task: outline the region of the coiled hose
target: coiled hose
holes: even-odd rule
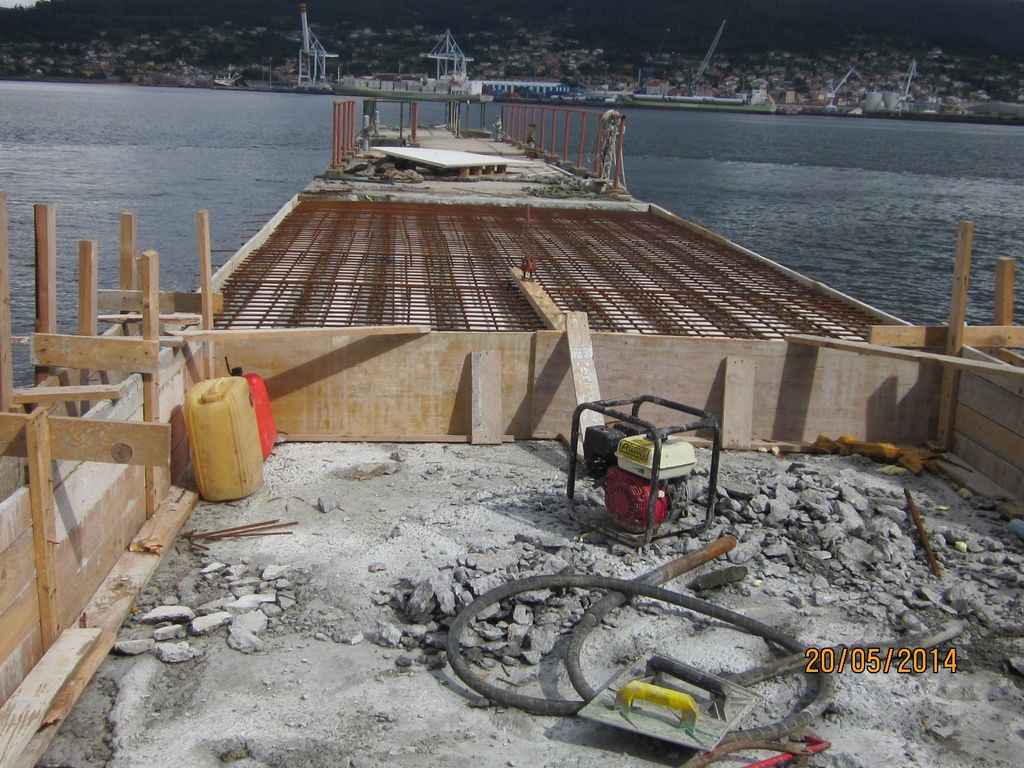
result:
[[[557,716],[574,715],[599,693],[587,681],[582,671],[580,656],[587,637],[611,610],[635,596],[643,596],[678,606],[726,623],[788,651],[789,655],[739,674],[721,676],[741,685],[751,685],[800,670],[805,659],[803,644],[772,627],[738,613],[690,596],[656,586],[732,549],[736,540],[728,535],[690,555],[671,562],[632,581],[591,575],[564,574],[532,577],[498,586],[475,600],[458,614],[450,626],[446,649],[451,668],[468,687],[492,701],[540,715]],[[610,592],[587,611],[575,630],[564,659],[570,680],[583,700],[529,696],[489,683],[475,674],[461,652],[460,638],[473,619],[488,606],[525,591],[572,587],[604,590]],[[802,731],[827,708],[834,695],[833,674],[808,674],[808,690],[795,709],[785,717],[769,724],[729,733],[722,742],[776,739]],[[929,647],[956,637],[964,628],[959,622],[951,622],[938,630],[902,639],[899,644]]]

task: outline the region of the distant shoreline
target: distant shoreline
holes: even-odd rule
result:
[[[882,112],[855,114],[848,112],[830,112],[818,107],[802,108],[797,111],[787,111],[784,106],[773,113],[765,111],[746,111],[733,108],[720,108],[713,104],[687,105],[683,104],[633,103],[608,102],[603,104],[597,103],[527,99],[486,101],[494,105],[519,104],[537,106],[650,111],[710,112],[778,117],[824,117],[836,119],[858,119],[982,125],[1003,125],[1013,127],[1024,127],[1024,116],[924,114],[911,112],[896,114]],[[450,95],[404,91],[393,92],[348,88],[325,90],[282,85],[270,87],[259,85],[237,87],[154,83],[131,83],[104,81],[87,78],[23,78],[0,77],[0,82],[124,86],[151,88],[177,88],[195,90],[227,91],[241,93],[288,93],[319,96],[350,96],[399,101],[426,101],[437,102],[451,100]],[[480,104],[479,97],[457,97],[459,101],[465,100]]]

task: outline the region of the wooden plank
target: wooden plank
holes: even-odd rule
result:
[[[160,323],[179,326],[188,326],[199,325],[201,321],[201,315],[194,313],[162,313],[158,315]],[[143,317],[142,312],[127,312],[118,314],[103,314],[98,317],[99,322],[112,324],[142,323]]]
[[[728,356],[725,363],[725,377],[721,426],[723,447],[731,449],[745,449],[751,446],[753,435],[753,413],[755,390],[755,364],[752,359],[734,356]]]
[[[1014,321],[1014,306],[1015,260],[1011,258],[999,258],[996,264],[994,313],[993,324],[999,326],[1012,325]]]
[[[17,596],[9,609],[0,616],[0,626],[3,630],[0,634],[0,659],[8,659],[20,649],[24,649],[27,642],[37,659],[42,655],[38,604],[35,575],[33,570],[29,586]],[[17,680],[12,681],[8,676],[4,683],[4,688],[11,694],[23,680],[32,666],[28,666]]]
[[[160,326],[159,313],[159,255],[154,251],[145,251],[139,259],[139,272],[143,297],[142,316],[142,335],[145,340],[159,345]],[[155,423],[160,420],[160,387],[159,364],[154,371],[143,373],[143,422]],[[165,466],[149,466],[145,467],[147,518],[152,516],[158,508],[162,493],[162,484],[167,482],[170,458],[168,449]]]
[[[956,254],[945,351],[947,355],[954,357],[959,356],[964,345],[963,338],[966,319],[974,227],[970,221],[961,221],[958,229]],[[938,442],[948,448],[952,446],[956,412],[957,395],[960,373],[958,369],[946,367],[943,371],[936,438]]]
[[[14,388],[14,402],[18,404],[37,404],[41,405],[66,402],[86,400],[94,402],[104,400],[117,400],[124,396],[126,388],[126,381],[118,384],[97,384],[85,386],[47,386],[20,388]]]
[[[0,551],[0,573],[3,577],[0,581],[0,615],[4,614],[12,605],[18,596],[34,579],[34,544],[32,531],[29,527],[9,546]]]
[[[12,333],[11,320],[8,216],[7,215],[7,192],[0,189],[0,411],[10,411],[14,405],[13,396],[13,365],[11,353],[11,337]]]
[[[104,289],[98,291],[98,310],[104,312],[141,312],[142,304],[142,293],[138,290]],[[183,313],[200,314],[202,310],[202,297],[199,293],[187,292],[160,292],[160,312],[164,314]],[[224,298],[222,293],[211,293],[212,311],[214,315],[223,313],[223,304]]]
[[[157,334],[152,341],[134,338],[107,336],[82,337],[69,335],[36,333],[33,337],[31,356],[32,362],[39,366],[56,366],[72,368],[91,367],[98,370],[144,373],[151,373],[159,369],[159,343]]]
[[[430,435],[374,434],[361,434],[357,435],[343,434],[328,434],[290,434],[284,435],[289,442],[355,442],[378,443],[425,443],[456,444],[471,443],[470,435],[434,434]],[[515,435],[506,434],[501,437],[504,443],[515,442]],[[544,439],[552,439],[551,435]]]
[[[975,494],[998,501],[1024,497],[1024,478],[1019,468],[1009,463],[961,433],[955,432],[955,455],[967,463],[973,469],[969,471],[941,460],[937,462],[940,471],[958,483],[967,487]]]
[[[431,333],[430,325],[394,325],[392,326],[359,326],[328,328],[274,328],[203,330],[186,330],[175,333],[191,341],[201,341],[205,339],[222,340],[263,340],[270,341],[282,339],[293,340],[297,343],[309,339],[341,337],[362,337],[396,335],[422,336]]]
[[[37,621],[35,626],[26,633],[18,635],[19,641],[6,656],[0,656],[0,704],[6,702],[15,691],[42,656],[38,625]],[[35,587],[33,582],[30,590],[25,591],[34,599]],[[0,622],[4,621],[8,617],[0,617]],[[36,768],[34,764],[26,768]]]
[[[151,466],[165,466],[169,461],[171,429],[169,424],[100,419],[88,419],[65,417],[49,417],[53,457],[60,460],[82,461]]]
[[[34,209],[35,241],[35,290],[36,312],[34,329],[36,333],[53,334],[57,333],[57,315],[56,252],[56,226],[55,207],[50,204],[35,204]],[[35,380],[38,385],[50,374],[41,364],[36,364],[35,373]]]
[[[520,290],[534,309],[544,322],[547,328],[554,330],[565,330],[565,318],[564,314],[551,297],[544,289],[538,281],[524,279],[522,270],[514,267],[510,269],[510,274]]]
[[[0,709],[0,768],[12,768],[42,723],[46,714],[61,688],[71,676],[99,638],[101,631],[97,629],[74,629],[66,630],[47,652],[10,699]]]
[[[959,403],[998,423],[1003,427],[1019,435],[1024,437],[1024,396],[1008,391],[997,383],[975,375],[968,374],[962,377],[959,392]]]
[[[1017,380],[1024,379],[1024,369],[1004,364],[971,360],[946,355],[875,345],[866,343],[800,334],[784,336],[787,343],[813,346],[861,354],[934,364],[961,371],[968,371],[1009,378]]]
[[[17,539],[31,527],[31,505],[28,487],[22,486],[5,499],[0,502],[0,550],[6,549]]]
[[[56,505],[53,492],[52,457],[50,449],[50,438],[45,409],[35,409],[26,421],[26,432],[30,496],[31,502],[37,591],[43,648],[48,649],[60,633],[61,629],[56,611],[58,586],[55,577],[54,556],[54,547],[56,543]]]
[[[27,422],[28,416],[24,414],[10,413],[0,413],[0,454],[6,456],[25,457],[25,426]]]
[[[61,725],[113,645],[117,630],[127,618],[139,595],[152,576],[162,559],[162,555],[124,551],[82,613],[89,626],[100,630],[101,634],[92,651],[68,680],[46,714],[42,725],[22,751],[22,758],[15,764],[15,768],[33,768],[43,755]],[[154,516],[144,524],[137,534],[137,539],[158,542],[163,552],[167,552],[184,521],[194,507],[197,499],[197,495],[179,488],[173,489]]]
[[[585,312],[566,312],[565,316],[566,330],[576,405],[601,399],[600,391],[588,319]],[[581,436],[589,426],[599,426],[604,424],[604,417],[593,411],[584,411],[580,418]],[[578,450],[582,451],[582,438]]]
[[[78,322],[78,335],[87,337],[98,336],[97,317],[98,261],[98,242],[94,240],[81,240],[79,244]],[[91,370],[87,367],[80,367],[78,373],[78,383],[84,387],[89,384]],[[78,414],[85,413],[88,407],[88,401],[80,401]]]
[[[475,351],[470,353],[471,383],[470,443],[482,445],[501,444],[503,434],[502,413],[501,352],[493,351]]]
[[[948,339],[948,327],[943,324],[933,326],[872,326],[868,343],[904,348],[946,347]],[[1009,347],[1024,347],[1024,326],[1001,325],[991,326],[968,326],[963,329],[962,346],[969,346],[981,348]]]
[[[956,415],[956,430],[980,446],[1000,456],[1003,460],[1016,466],[1020,472],[1024,472],[1024,437],[1014,433],[995,421],[960,403],[957,408]]]
[[[135,257],[137,238],[137,220],[134,213],[125,212],[120,215],[120,289],[128,291],[138,288],[138,278]]]
[[[204,330],[213,330],[213,318],[214,314],[212,280],[212,256],[210,236],[209,211],[200,209],[197,213],[197,236],[199,256],[199,271],[202,321],[200,326]],[[215,375],[214,354],[213,342],[208,340],[204,345],[202,353],[202,363],[203,377],[209,379]]]

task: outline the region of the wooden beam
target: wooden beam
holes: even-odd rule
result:
[[[498,350],[470,352],[471,379],[470,416],[470,440],[471,444],[492,445],[501,444],[503,435],[502,410],[501,354]]]
[[[224,340],[293,340],[298,343],[305,339],[340,337],[346,336],[359,338],[371,336],[394,335],[405,335],[422,336],[431,332],[430,326],[422,325],[395,325],[391,326],[357,326],[330,328],[265,328],[206,330],[186,330],[175,333],[191,341],[201,341],[205,339]]]
[[[171,445],[171,426],[167,424],[152,424],[136,421],[49,416],[47,420],[49,432],[51,458],[55,460],[86,461],[132,465],[162,465],[167,462]],[[24,458],[28,456],[25,435],[29,416],[24,414],[0,414],[0,454]]]
[[[549,330],[565,330],[565,316],[550,296],[536,280],[525,280],[521,269],[514,267],[510,269],[510,274],[520,290],[543,321]]]
[[[753,413],[755,389],[755,363],[753,359],[728,355],[725,362],[725,375],[722,418],[722,444],[724,448],[735,449],[750,449],[753,437]]]
[[[126,382],[118,384],[100,384],[85,386],[43,386],[37,387],[15,388],[13,400],[17,404],[39,404],[39,405],[86,400],[93,402],[103,400],[117,400],[124,397],[126,389]]]
[[[165,314],[158,314],[158,321],[165,324],[181,327],[200,325],[201,315],[194,313],[187,313],[176,312]],[[105,314],[99,315],[98,320],[105,323],[116,324],[138,323],[143,321],[142,312],[126,312],[121,314]]]
[[[78,322],[78,335],[85,337],[93,337],[98,335],[97,320],[98,256],[98,242],[94,240],[81,240],[79,244]],[[79,385],[88,386],[90,377],[90,367],[80,367],[78,374]],[[84,414],[89,401],[82,401],[79,406],[79,414]]]
[[[59,623],[54,551],[56,546],[56,507],[53,491],[52,460],[48,422],[45,409],[39,408],[30,414],[25,422],[27,459],[32,516],[37,589],[42,643],[44,651],[52,645],[62,630]]]
[[[956,254],[945,351],[948,356],[958,357],[962,350],[968,300],[968,293],[974,229],[973,222],[961,221],[958,229]],[[936,438],[939,443],[947,448],[952,448],[955,424],[957,396],[960,373],[959,369],[946,367],[943,371],[939,402],[939,412]]]
[[[601,399],[587,314],[583,312],[565,312],[566,334],[569,350],[576,405]],[[600,426],[604,424],[604,419],[600,414],[588,410],[581,414],[580,422],[581,436],[589,426]],[[582,451],[582,439],[578,450]]]
[[[199,256],[199,270],[202,322],[200,327],[204,330],[212,330],[214,314],[212,280],[212,255],[210,237],[209,212],[201,209],[197,214],[197,236]],[[214,346],[212,340],[206,340],[204,344],[202,356],[203,378],[208,379],[215,375],[214,354]]]
[[[56,284],[56,218],[54,205],[49,204],[35,204],[34,209],[35,241],[35,289],[36,311],[34,330],[38,333],[53,334],[57,333]],[[42,383],[50,373],[45,368],[37,365],[35,372],[35,380],[37,384]]]
[[[10,275],[9,264],[9,240],[7,210],[7,192],[0,189],[0,411],[10,411],[14,405],[13,396],[13,366],[11,352]]]
[[[98,310],[102,312],[141,312],[142,304],[142,292],[137,290],[104,289],[98,291]],[[202,298],[200,294],[189,292],[161,292],[160,297],[160,310],[161,314],[183,313],[200,314],[202,309]],[[211,293],[214,315],[223,314],[223,293]]]
[[[924,326],[871,326],[869,343],[904,348],[946,347],[948,339],[948,327],[944,325]],[[962,345],[979,348],[1024,347],[1024,326],[1003,325],[991,326],[966,326],[963,330]]]
[[[137,220],[134,213],[125,212],[121,214],[120,221],[120,286],[122,290],[128,290],[137,289],[138,285],[137,267],[135,261],[135,254],[137,246]]]
[[[91,367],[98,370],[150,373],[159,369],[159,341],[142,340],[135,338],[104,336],[85,337],[66,335],[36,333],[33,337],[31,356],[32,362],[38,366],[58,366],[72,368]]]
[[[956,370],[1003,376],[1017,380],[1024,379],[1024,369],[1004,364],[970,360],[941,354],[874,345],[866,343],[800,334],[796,334],[783,337],[789,343],[805,345],[916,362],[937,364]]]
[[[81,614],[89,626],[103,632],[91,651],[61,690],[60,694],[47,711],[42,724],[22,752],[22,757],[14,768],[33,768],[43,755],[59,728],[112,646],[118,630],[130,613],[139,595],[162,560],[162,556],[149,553],[125,551]],[[157,543],[163,552],[170,550],[175,536],[197,501],[197,494],[177,488],[174,493],[168,495],[155,515],[145,523],[136,535],[136,539]]]
[[[139,260],[139,272],[143,297],[142,314],[142,336],[148,342],[157,345],[157,355],[159,356],[160,321],[159,316],[159,254],[151,250],[143,253]],[[159,395],[159,363],[153,371],[143,373],[143,422],[152,423],[160,422],[161,414]],[[161,497],[161,486],[169,475],[169,451],[168,464],[163,467],[146,466],[145,470],[147,518],[152,517],[158,508]]]
[[[993,324],[999,326],[1012,325],[1014,321],[1015,260],[1011,258],[999,258],[996,264],[994,316]]]
[[[90,461],[131,465],[156,466],[165,466],[169,461],[171,445],[171,424],[102,419],[89,419],[52,416],[49,421],[53,458],[72,461]]]
[[[32,670],[7,702],[0,709],[0,768],[12,768],[43,722],[46,715],[65,682],[71,677],[99,638],[102,630],[74,628],[64,632]]]

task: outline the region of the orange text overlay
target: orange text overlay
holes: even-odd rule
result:
[[[821,673],[826,674],[847,672],[858,673],[886,673],[891,671],[904,674],[936,673],[942,670],[957,672],[956,647],[947,649],[898,647],[841,647],[808,647],[805,651],[805,673]]]

